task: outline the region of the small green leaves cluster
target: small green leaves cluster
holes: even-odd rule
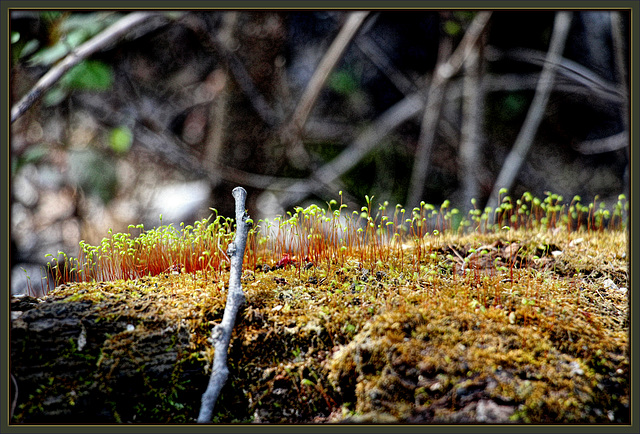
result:
[[[618,200],[613,209],[613,217],[605,202],[598,202],[599,196],[595,196],[592,202],[585,205],[579,195],[574,196],[570,203],[566,204],[562,195],[546,192],[544,199],[540,199],[527,192],[514,202],[512,198],[506,194],[506,189],[501,189],[500,194],[500,205],[494,210],[488,207],[482,212],[477,209],[470,211],[471,220],[475,225],[475,230],[485,232],[500,229],[506,226],[512,229],[518,229],[523,228],[528,230],[549,229],[554,229],[562,225],[566,226],[568,232],[585,228],[589,231],[597,230],[601,231],[607,228],[622,230],[626,229],[628,221],[628,210],[629,204],[624,194],[618,195]],[[488,222],[493,214],[493,226]],[[475,208],[475,200],[471,201]]]
[[[229,264],[226,250],[233,237],[235,224],[233,219],[220,216],[216,213],[215,218],[211,217],[195,222],[193,226],[181,223],[179,229],[171,225],[163,225],[146,231],[143,225],[129,225],[127,233],[113,233],[112,229],[99,245],[95,246],[80,240],[80,252],[77,258],[69,257],[63,252],[58,252],[58,257],[50,256],[48,275],[55,280],[55,285],[71,281],[107,281],[121,279],[129,280],[164,273],[186,273],[202,270],[206,272],[219,272]]]
[[[590,204],[583,205],[580,196],[574,196],[569,204],[565,204],[562,196],[548,192],[542,201],[527,192],[514,201],[503,188],[500,193],[500,204],[495,210],[489,207],[478,209],[476,199],[471,200],[473,207],[465,217],[446,200],[439,206],[423,203],[409,211],[400,205],[390,208],[387,201],[375,205],[374,197],[365,196],[365,204],[358,210],[349,211],[339,191],[340,201],[330,200],[325,208],[314,204],[304,208],[298,207],[272,220],[262,219],[253,224],[250,230],[245,255],[245,264],[250,270],[266,265],[271,267],[293,265],[300,270],[306,266],[323,264],[329,269],[343,266],[347,258],[357,258],[372,270],[381,267],[403,267],[406,249],[411,248],[413,265],[419,270],[420,263],[428,254],[427,242],[430,238],[453,233],[490,233],[507,230],[548,230],[563,226],[570,232],[583,230],[626,229],[628,218],[628,202],[623,194],[611,211],[596,196]],[[130,225],[126,233],[109,233],[97,247],[81,241],[78,258],[69,257],[63,252],[51,257],[47,276],[57,284],[72,281],[100,281],[120,279],[131,279],[163,273],[193,273],[198,271],[215,276],[230,267],[226,251],[234,235],[234,219],[219,216],[214,209],[214,215],[190,225],[164,225],[146,231],[142,225]]]

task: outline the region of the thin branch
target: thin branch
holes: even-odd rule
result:
[[[245,297],[241,283],[242,265],[248,233],[248,229],[250,225],[247,221],[249,217],[245,210],[246,192],[242,187],[235,187],[232,193],[235,200],[236,230],[234,241],[229,245],[227,252],[231,262],[229,285],[226,305],[221,323],[215,326],[212,331],[211,338],[215,348],[214,358],[211,375],[208,386],[202,397],[202,401],[197,423],[211,423],[214,407],[221,390],[227,379],[229,372],[227,364],[228,349],[233,329],[238,311],[245,301]]]
[[[72,51],[60,62],[50,69],[22,99],[11,108],[11,124],[22,115],[51,87],[67,72],[73,67],[96,52],[108,46],[145,21],[156,16],[164,16],[156,12],[135,12],[127,15],[106,29],[102,32]]]
[[[616,102],[624,101],[626,94],[614,83],[612,83],[602,77],[592,70],[572,60],[559,56],[553,60],[556,70],[556,74],[561,75],[574,82],[582,85],[588,88],[596,95],[603,99]],[[536,65],[544,66],[551,61],[545,53],[538,50],[519,48],[502,53],[492,48],[489,57],[493,61],[503,57]]]
[[[628,132],[626,129],[621,132],[616,134],[601,138],[584,141],[572,144],[572,148],[583,154],[590,155],[615,151],[620,149],[629,148]]]
[[[342,57],[349,44],[361,26],[369,12],[363,11],[350,13],[342,27],[316,68],[291,116],[290,121],[280,130],[280,141],[286,145],[286,154],[289,161],[293,166],[299,169],[304,169],[310,166],[310,157],[302,142],[301,137],[302,132],[313,107],[331,72]]]
[[[429,159],[434,142],[439,118],[444,99],[446,83],[459,71],[464,61],[468,56],[489,22],[492,12],[484,11],[476,15],[455,51],[448,59],[437,66],[428,92],[427,103],[424,112],[418,144],[410,181],[407,201],[407,205],[410,209],[419,202],[423,194],[425,182],[428,173]]]
[[[477,44],[472,52],[464,63],[463,89],[461,139],[459,147],[459,157],[460,163],[458,177],[462,185],[462,202],[464,207],[469,207],[472,199],[478,197],[479,190],[478,184],[480,153],[480,148],[482,140],[482,108],[484,97],[484,89],[482,85],[481,60],[482,44]]]
[[[193,16],[189,16],[181,22],[196,34],[204,44],[218,52],[231,72],[236,82],[249,101],[258,116],[271,128],[275,127],[279,122],[278,117],[263,95],[256,86],[240,57],[229,47],[230,41],[219,34],[214,35],[204,27],[202,23]],[[227,12],[224,14],[237,14],[237,12]],[[226,34],[230,35],[228,29]]]
[[[365,19],[369,12],[367,11],[357,11],[349,14],[342,28],[320,62],[309,82],[292,116],[290,124],[295,130],[302,130],[319,94],[331,72],[334,68]]]
[[[413,80],[401,71],[397,69],[384,51],[367,35],[361,35],[355,39],[355,46],[371,60],[371,61],[389,80],[402,94],[407,95],[416,91],[417,87]]]
[[[540,76],[534,97],[522,127],[511,151],[503,164],[502,169],[495,183],[487,205],[494,209],[499,206],[498,199],[502,188],[510,189],[531,146],[544,113],[554,82],[557,67],[560,61],[570,27],[572,16],[571,12],[562,11],[556,13],[552,35],[544,66]]]
[[[401,124],[418,115],[424,106],[424,100],[422,94],[418,92],[404,98],[389,109],[364,131],[358,137],[355,141],[351,144],[338,156],[318,169],[307,178],[287,186],[280,183],[275,183],[270,186],[269,190],[283,190],[279,200],[281,207],[286,208],[290,205],[298,203],[308,195],[321,190],[325,185],[329,184],[341,176],[360,162],[362,158],[378,146],[387,135]]]
[[[179,168],[186,173],[190,173],[196,176],[207,178],[214,184],[218,182],[220,178],[247,186],[263,189],[269,188],[275,183],[282,183],[286,185],[292,185],[298,181],[292,178],[277,177],[252,173],[224,165],[216,161],[207,161],[206,163],[209,169],[205,168],[203,161],[184,149],[185,145],[176,137],[164,131],[154,131],[137,121],[134,133],[135,141],[153,153],[162,157],[165,162]]]

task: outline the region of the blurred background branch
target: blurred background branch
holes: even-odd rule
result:
[[[557,12],[555,19],[548,52],[538,83],[534,97],[524,122],[513,147],[504,163],[495,183],[487,205],[495,209],[498,204],[501,189],[510,190],[517,175],[526,157],[533,142],[534,137],[542,120],[551,91],[553,87],[557,67],[562,56],[569,30],[572,16],[571,12]]]
[[[425,181],[428,174],[429,164],[437,128],[444,100],[447,82],[459,71],[465,61],[474,52],[474,47],[488,23],[492,13],[484,11],[477,14],[474,18],[456,50],[449,56],[450,47],[442,46],[439,55],[441,60],[437,63],[427,96],[427,104],[424,110],[417,150],[411,174],[407,204],[411,208],[418,205],[423,194]],[[448,40],[444,38],[444,43],[448,45]]]
[[[135,12],[124,17],[99,34],[75,49],[71,50],[65,58],[50,69],[36,84],[17,104],[12,107],[11,114],[11,122],[13,122],[32,106],[34,102],[40,98],[44,92],[54,85],[63,75],[76,65],[96,52],[107,47],[126,35],[132,29],[139,26],[144,22],[153,17],[162,15],[152,12]],[[156,25],[164,24],[163,20]],[[154,29],[148,28],[148,32]]]

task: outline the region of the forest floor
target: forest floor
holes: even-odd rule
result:
[[[424,244],[357,252],[337,258],[329,265],[295,258],[275,264],[261,264],[243,273],[242,281],[247,301],[237,320],[229,352],[230,375],[213,412],[218,423],[630,423],[628,236],[627,231],[568,231],[558,229],[545,231],[516,230],[485,234],[429,236]],[[186,273],[176,269],[152,277],[106,282],[66,283],[41,300],[25,297],[12,300],[11,366],[14,423],[142,422],[195,423],[214,353],[209,339],[212,326],[222,319],[229,273]]]

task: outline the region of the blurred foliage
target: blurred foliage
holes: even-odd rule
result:
[[[42,161],[43,159],[49,152],[46,145],[36,145],[29,148],[22,154],[14,157],[11,161],[11,171],[12,175],[18,172],[22,167]]]
[[[87,195],[95,197],[99,199],[104,203],[108,202],[116,195],[118,182],[116,166],[99,152],[92,149],[69,152],[69,161],[70,177]]]
[[[446,19],[443,24],[443,28],[446,34],[450,36],[455,37],[460,36],[463,31],[465,30],[476,14],[476,12],[466,11],[454,11],[449,19]]]
[[[110,66],[103,62],[95,60],[84,60],[70,70],[62,77],[60,81],[45,94],[44,101],[45,105],[50,106],[54,106],[60,103],[68,97],[70,91],[75,90],[104,91],[109,90],[113,83],[113,72]]]
[[[131,130],[126,126],[121,126],[113,129],[110,135],[109,142],[111,149],[118,153],[124,153],[128,152],[132,145],[133,141],[133,134]]]
[[[40,116],[60,115],[58,128],[69,128],[73,114],[86,111],[97,123],[90,146],[97,148],[94,156],[85,155],[84,170],[89,176],[79,176],[90,193],[106,200],[113,196],[116,180],[102,166],[129,155],[140,130],[149,127],[168,135],[146,149],[169,166],[178,159],[161,153],[176,144],[172,152],[203,159],[214,122],[210,105],[219,103],[218,92],[225,90],[228,101],[221,136],[219,163],[257,175],[303,178],[318,170],[314,164],[328,163],[346,149],[359,133],[379,121],[381,115],[414,91],[423,91],[444,37],[455,50],[477,13],[474,10],[374,13],[329,77],[308,123],[318,127],[315,133],[299,139],[305,148],[313,153],[312,164],[296,161],[296,153],[288,154],[276,128],[263,125],[248,101],[256,96],[245,90],[257,89],[272,106],[277,125],[284,123],[296,104],[296,89],[303,89],[340,25],[344,12],[296,14],[283,12],[290,20],[277,20],[278,13],[241,14],[232,30],[233,56],[203,42],[220,30],[223,13],[210,11],[190,13],[189,20],[169,23],[163,30],[117,43],[73,67],[45,94]],[[530,15],[495,11],[484,41],[486,52],[484,72],[489,76],[509,75],[502,89],[498,83],[484,89],[480,143],[491,143],[490,157],[506,155],[526,115],[534,89],[517,75],[538,72],[540,67],[530,62],[508,59],[508,49],[546,50],[554,12],[537,12],[533,21]],[[12,20],[12,60],[26,74],[15,81],[24,89],[59,61],[126,14],[114,11],[30,12],[27,24]],[[337,181],[355,198],[367,194],[405,202],[421,120],[413,118],[393,129],[380,145]],[[459,193],[464,175],[457,162],[463,119],[460,114],[461,73],[448,83],[447,96],[432,152],[425,198],[435,203]],[[486,197],[501,161],[478,161],[482,173],[476,179],[482,195]],[[14,171],[40,157],[43,148],[36,148],[11,162]],[[550,147],[560,148],[565,140],[554,131],[544,139]],[[200,172],[175,163],[171,168],[186,178]],[[224,179],[213,188],[227,189],[231,179]],[[57,140],[67,147],[79,145],[59,136]],[[225,69],[228,79],[217,81],[212,78]],[[91,99],[97,91],[105,106]],[[192,131],[197,140],[185,140]],[[265,143],[250,148],[247,143]],[[586,127],[578,120],[576,129]],[[226,56],[234,58],[230,65]]]
[[[348,70],[343,69],[335,72],[331,75],[328,84],[331,89],[340,94],[347,96],[354,92],[358,91],[359,85],[358,80],[354,73]]]
[[[29,59],[29,63],[33,66],[38,65],[47,66],[55,63],[63,58],[73,50],[94,36],[119,19],[122,15],[109,12],[87,13],[76,13],[72,14],[66,13],[46,12],[42,12],[41,17],[46,24],[48,40],[47,45],[43,47]]]
[[[80,63],[73,68],[62,78],[60,82],[62,86],[68,89],[96,90],[101,91],[108,90],[111,86],[113,82],[113,73],[111,67],[103,62],[94,60],[87,60]]]

